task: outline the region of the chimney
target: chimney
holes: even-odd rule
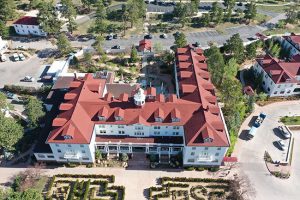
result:
[[[78,77],[77,76],[77,72],[74,72],[74,78],[76,81]]]

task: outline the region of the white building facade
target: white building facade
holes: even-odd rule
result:
[[[293,57],[295,55],[300,54],[300,35],[292,34],[288,36],[277,37],[277,38],[281,43],[281,45],[284,49],[289,50],[290,57]]]
[[[294,70],[291,68],[300,68],[300,63],[296,62],[282,62],[271,57],[267,55],[267,58],[257,59],[253,67],[254,72],[257,77],[262,75],[262,86],[264,90],[270,97],[283,96],[290,96],[300,94],[300,74],[292,74],[292,72],[296,72],[299,70]]]
[[[43,36],[47,36],[47,33],[42,30],[38,22],[37,17],[25,16],[19,19],[15,22],[14,22],[13,26],[17,34],[22,35],[26,35]]]

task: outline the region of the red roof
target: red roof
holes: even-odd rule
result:
[[[89,144],[91,139],[95,124],[103,124],[126,125],[141,124],[149,126],[159,125],[170,126],[183,126],[185,134],[185,143],[189,146],[229,146],[229,140],[227,136],[224,123],[222,120],[213,87],[207,75],[208,71],[199,67],[199,62],[206,62],[202,54],[200,55],[195,51],[189,47],[185,48],[179,48],[179,52],[186,52],[180,56],[187,59],[191,62],[189,68],[179,68],[179,74],[185,74],[184,70],[190,72],[190,78],[184,79],[179,76],[179,85],[189,88],[188,93],[182,93],[178,99],[175,94],[171,94],[166,97],[162,94],[158,94],[155,98],[150,98],[147,94],[155,94],[154,89],[148,89],[146,93],[146,101],[142,107],[138,107],[134,104],[133,97],[128,97],[128,101],[126,95],[114,96],[110,93],[103,94],[105,86],[105,79],[96,79],[91,74],[87,74],[83,79],[77,79],[71,83],[69,91],[65,97],[65,103],[74,105],[68,110],[62,110],[61,112],[53,122],[53,129],[50,133],[48,139],[48,143],[68,143]],[[207,135],[214,140],[208,142],[203,142]],[[107,140],[97,136],[96,141],[107,141]],[[155,117],[161,117],[163,120],[155,120]],[[106,118],[99,120],[98,116],[102,116]],[[122,138],[119,135],[114,141]],[[71,136],[66,139],[65,135]],[[120,116],[121,120],[115,117]],[[179,120],[171,120],[175,118]],[[111,137],[108,141],[112,141]],[[179,53],[177,52],[177,59]],[[130,141],[135,140],[131,138]]]
[[[280,60],[269,55],[266,55],[265,57],[257,59],[257,61],[266,73],[270,75],[271,79],[273,80],[275,84],[286,83],[297,83],[298,81],[295,77],[300,75],[300,62],[295,61],[293,62],[288,62]]]
[[[151,51],[152,45],[151,40],[144,39],[140,41],[139,44],[138,50],[141,51],[145,51],[146,50]]]
[[[29,25],[39,25],[37,17],[25,16],[21,18],[14,22],[14,24]]]

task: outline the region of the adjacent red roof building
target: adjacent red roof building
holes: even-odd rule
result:
[[[152,45],[151,40],[145,39],[144,39],[140,41],[139,44],[138,51],[143,52],[151,52],[152,48]]]
[[[25,16],[21,18],[14,22],[14,24],[27,25],[39,25],[37,17],[27,16]]]

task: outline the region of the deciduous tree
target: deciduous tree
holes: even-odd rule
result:
[[[179,32],[179,35],[175,37],[175,42],[174,42],[177,48],[183,47],[187,45],[187,40],[185,34],[181,32],[180,34]]]
[[[43,31],[47,32],[49,34],[54,34],[59,33],[62,25],[62,23],[58,18],[57,13],[53,5],[53,1],[43,1],[39,4],[38,8],[39,12],[38,16],[38,20]]]
[[[224,49],[226,53],[230,54],[231,56],[235,58],[238,63],[242,63],[244,60],[244,51],[243,40],[241,39],[239,34],[237,33],[238,34],[234,34],[229,40],[228,39],[224,45]]]
[[[16,5],[14,0],[0,0],[0,20],[4,21],[5,22],[12,19],[16,16]]]
[[[62,33],[60,34],[59,35],[57,39],[56,46],[57,44],[58,49],[62,55],[65,55],[71,52],[72,50],[71,44],[70,43],[67,37]]]
[[[246,55],[248,59],[252,59],[256,57],[257,44],[254,42],[246,46]]]
[[[38,125],[41,119],[44,117],[45,113],[43,109],[43,105],[42,101],[39,100],[35,97],[29,97],[25,105],[25,111],[28,117],[29,123],[29,127],[34,128],[38,127]]]
[[[6,150],[12,150],[14,149],[14,145],[18,142],[23,135],[23,128],[17,121],[12,118],[3,117],[5,116],[1,113],[0,114],[0,148],[4,148]]]
[[[245,19],[251,20],[250,21],[254,19],[255,18],[257,14],[257,10],[256,5],[255,3],[251,1],[250,3],[246,4],[246,8],[244,12],[245,12],[245,17],[244,15]]]
[[[211,74],[211,78],[213,83],[215,84],[217,88],[221,85],[223,77],[225,65],[223,56],[220,51],[216,46],[212,46],[207,52],[206,54],[208,59],[208,68]]]
[[[133,45],[131,49],[130,60],[131,63],[136,63],[138,60],[138,56],[137,52],[138,54],[136,47]]]
[[[4,21],[0,20],[0,37],[1,35],[3,39],[6,39],[9,35],[9,30]]]
[[[68,25],[67,24],[68,30],[69,32],[73,33],[73,31],[77,29],[77,23],[75,22],[76,16],[77,15],[75,7],[72,1],[73,0],[61,0],[61,4],[65,7],[64,8],[62,11],[62,16],[67,19]]]

